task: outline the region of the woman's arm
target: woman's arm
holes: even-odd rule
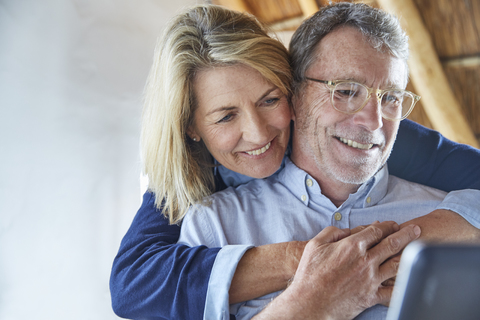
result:
[[[161,213],[155,209],[154,196],[148,192],[144,195],[142,205],[134,219],[130,228],[123,239],[118,253],[113,263],[110,281],[110,287],[113,311],[119,316],[134,319],[203,319],[203,313],[210,272],[219,249],[215,248],[198,247],[192,248],[181,245],[176,245],[181,229],[175,225],[170,225]]]
[[[446,191],[466,189],[480,189],[480,150],[466,145],[454,143],[435,131],[428,129],[409,120],[403,120],[400,125],[400,129],[391,155],[388,161],[389,172],[404,179]],[[467,190],[455,193],[449,194],[444,208],[456,211],[436,210],[425,216],[409,221],[404,224],[417,223],[422,229],[422,239],[436,241],[459,242],[473,242],[478,243],[480,239],[480,229],[478,229],[480,214],[479,210],[468,210],[473,202]],[[460,215],[454,212],[463,212]]]
[[[148,319],[175,318],[202,319],[209,276],[215,259],[219,249],[208,249],[204,247],[190,248],[175,244],[179,235],[179,226],[168,226],[168,221],[153,207],[154,196],[148,193],[144,197],[144,201],[122,243],[118,254],[114,261],[110,284],[114,311],[120,316],[130,318],[142,317]],[[389,161],[389,169],[390,173],[408,180],[424,184],[447,191],[468,188],[480,189],[480,151],[471,147],[454,143],[446,139],[436,132],[425,128],[408,120],[403,120],[401,124],[396,143]],[[300,259],[303,247],[293,250],[291,254],[285,254],[289,244],[276,244],[266,248],[249,250],[239,263],[230,288],[231,302],[250,299],[285,287],[292,267]],[[269,249],[267,257],[284,255],[291,263],[275,262],[271,259],[259,260],[266,258],[260,251]],[[268,269],[269,264],[277,272],[276,281],[271,281],[272,275]],[[270,277],[270,281],[261,281],[262,274]]]
[[[429,129],[409,120],[403,120],[400,124],[398,135],[391,155],[388,161],[389,173],[409,181],[415,182],[446,191],[466,189],[476,189],[480,190],[480,150],[466,145],[455,143],[447,139],[437,132]]]
[[[153,194],[146,192],[143,197],[143,202],[121,243],[119,251],[113,263],[110,281],[110,287],[113,311],[120,317],[136,319],[203,319],[203,315],[208,284],[214,261],[220,249],[216,248],[197,247],[191,248],[177,243],[181,229],[176,225],[169,225],[162,213],[155,209]],[[306,243],[294,242],[266,245],[248,250],[241,260],[232,281],[230,303],[248,300],[286,287],[288,281],[294,274]]]

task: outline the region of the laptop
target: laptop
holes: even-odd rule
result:
[[[416,241],[408,245],[403,252],[395,285],[386,320],[450,320],[454,319],[469,320],[480,320],[480,246],[468,245],[462,245],[428,244],[420,241]]]

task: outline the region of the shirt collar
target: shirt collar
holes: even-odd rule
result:
[[[285,162],[285,166],[283,170],[279,172],[278,179],[294,196],[308,206],[311,197],[315,197],[317,194],[324,197],[317,182],[306,172],[298,167],[288,158]],[[367,207],[375,205],[386,195],[388,187],[388,177],[389,175],[387,165],[384,165],[375,175],[366,182],[361,185],[359,189],[355,193],[350,195],[343,205],[351,203],[355,207]],[[308,181],[309,179],[313,181],[313,185],[308,186]]]
[[[247,183],[255,178],[238,173],[226,168],[222,165],[214,158],[214,163],[216,166],[214,170],[215,175],[219,174],[227,187],[236,187],[239,185]],[[286,155],[283,159],[279,169],[271,176],[277,175],[284,167],[285,163],[288,158]],[[287,149],[287,154],[289,154],[289,149]]]

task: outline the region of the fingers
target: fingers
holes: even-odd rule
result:
[[[369,226],[367,225],[360,225],[362,226],[358,226],[352,229],[351,228],[351,233],[352,235],[357,233],[367,228]]]
[[[394,281],[393,279],[394,279],[397,274],[400,262],[400,256],[397,256],[390,259],[389,259],[385,262],[379,267],[379,275],[383,285],[393,285]]]
[[[419,227],[415,225],[410,225],[390,235],[384,239],[377,245],[371,249],[369,253],[372,257],[376,257],[380,263],[384,262],[386,260],[390,257],[402,251],[405,247],[408,244],[419,237],[421,233],[421,231]]]
[[[382,286],[394,286],[395,284],[396,278],[392,278],[388,279],[383,282],[382,281]]]
[[[370,248],[374,246],[380,242],[386,237],[399,230],[399,226],[396,222],[392,221],[385,221],[383,222],[375,222],[369,226],[363,226],[355,228],[354,229],[356,233],[351,236],[351,240],[355,243],[365,252]],[[357,230],[362,229],[361,232]]]
[[[393,292],[394,288],[393,286],[382,286],[384,287],[379,287],[377,296],[379,301],[378,304],[381,304],[387,307],[389,307],[390,300]]]
[[[339,229],[335,227],[331,226],[329,226],[324,229],[313,238],[314,241],[321,244],[324,243],[330,243],[338,241],[350,235],[351,233],[349,229]]]

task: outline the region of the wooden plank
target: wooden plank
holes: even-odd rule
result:
[[[424,25],[421,17],[413,1],[414,0],[377,0],[382,8],[401,17],[401,22],[403,27],[406,31],[410,38],[410,55],[409,64],[412,82],[415,87],[418,94],[422,96],[422,102],[425,110],[434,128],[442,133],[445,137],[458,142],[468,144],[477,148],[479,147],[478,142],[467,122],[457,101],[453,94],[434,48],[429,34]]]
[[[414,0],[415,3],[423,19],[425,26],[432,38],[433,44],[440,59],[473,55],[480,53],[480,1],[476,0],[464,0],[460,1],[444,0]]]
[[[296,17],[302,16],[303,12],[298,2],[289,0],[244,0],[247,5],[251,10],[250,12],[253,14],[261,21],[269,24],[290,19]]]
[[[445,72],[455,95],[459,102],[470,126],[475,134],[480,138],[480,96],[479,92],[480,86],[480,64],[473,64],[473,58],[471,62],[465,61],[461,63],[457,61],[454,63],[445,63],[443,64]]]
[[[426,127],[434,129],[423,107],[422,100],[422,98],[415,106],[414,110],[411,113],[407,118],[422,125]],[[407,90],[414,92],[416,91],[412,84],[410,82],[407,86]]]

